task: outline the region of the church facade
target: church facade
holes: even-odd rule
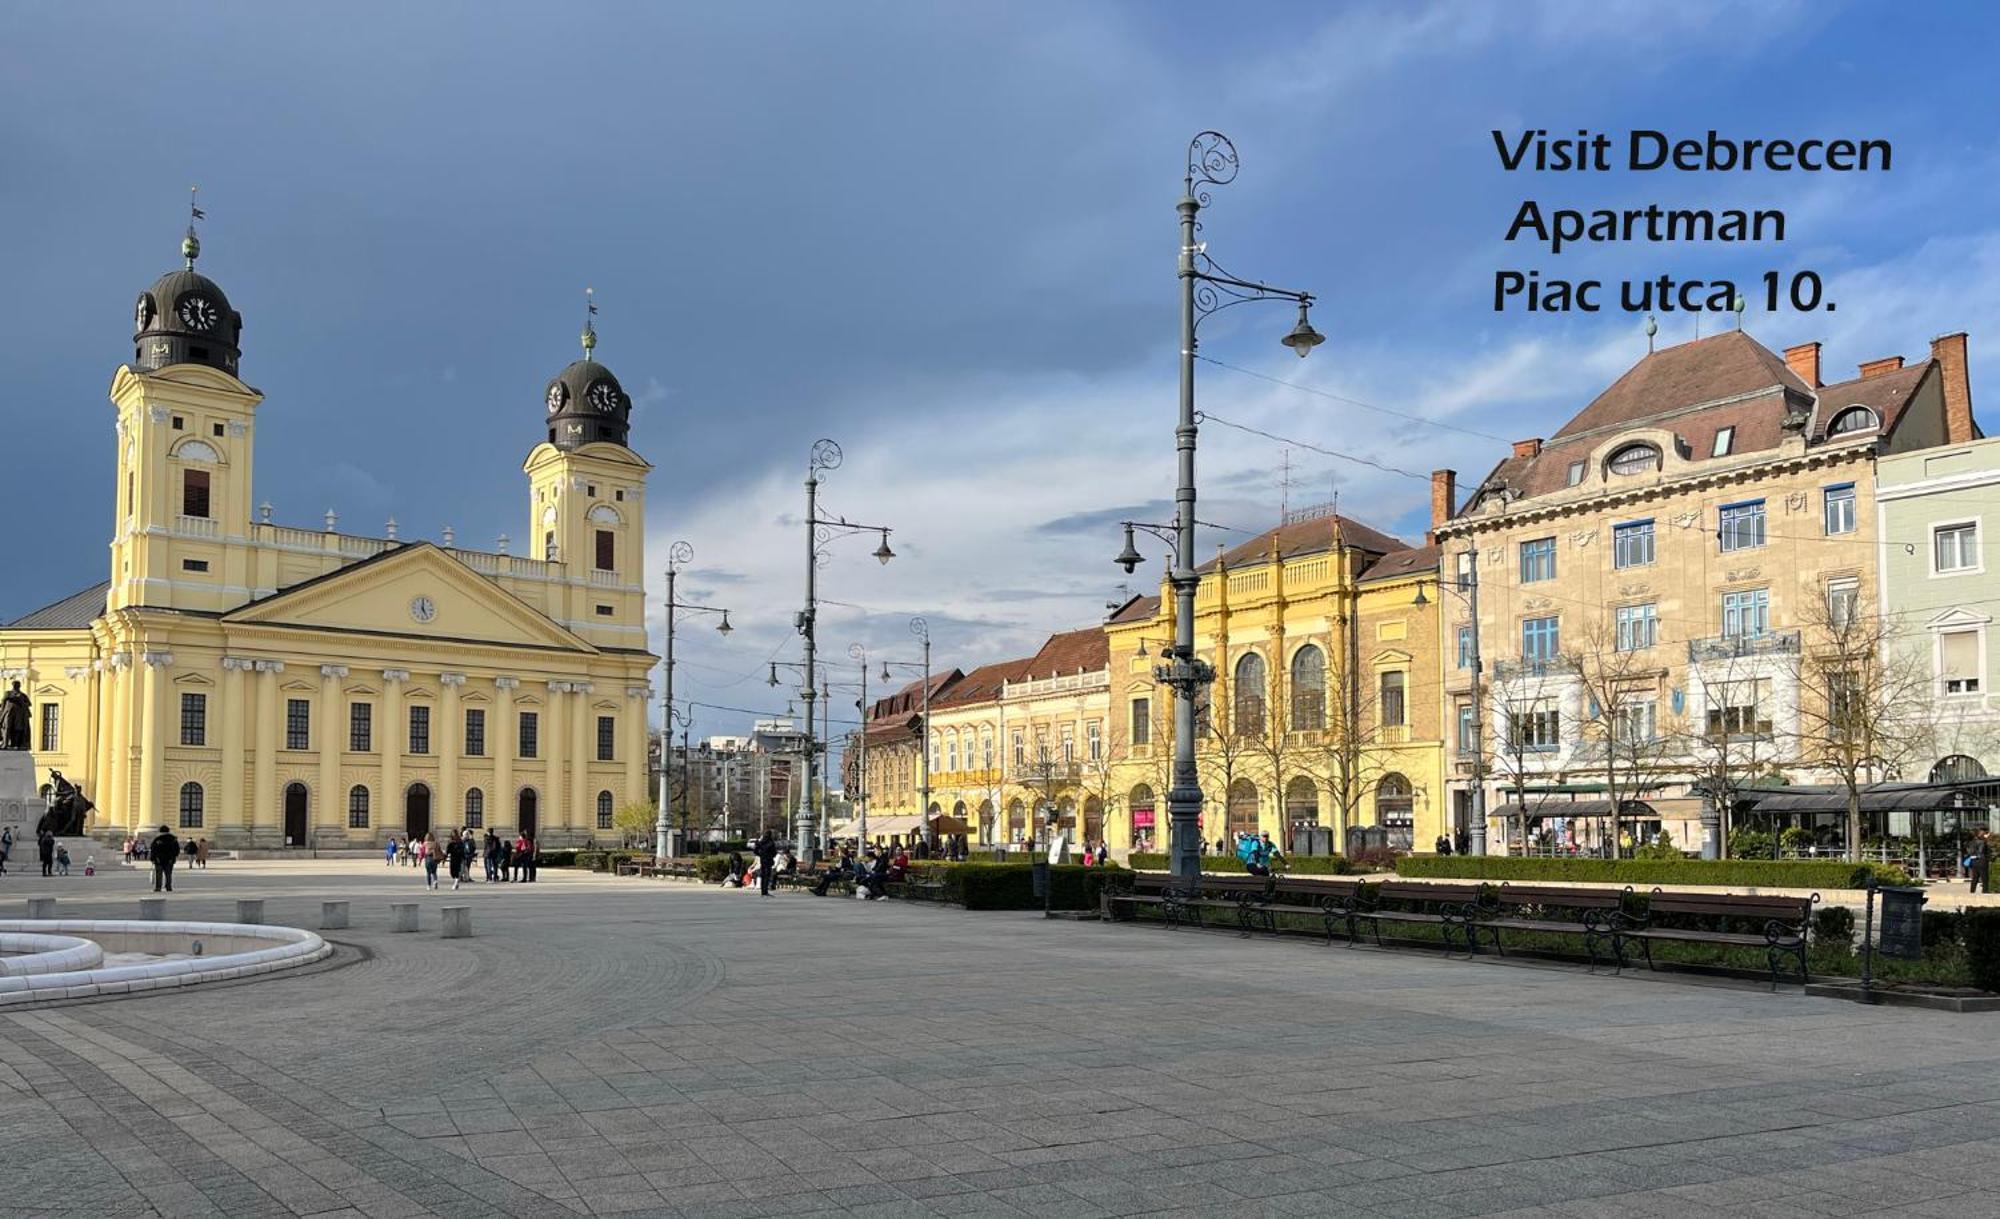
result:
[[[164,825],[229,846],[335,849],[458,827],[531,832],[545,848],[611,838],[614,809],[647,798],[649,673],[643,581],[644,494],[650,466],[626,445],[632,404],[611,372],[591,358],[596,336],[586,325],[583,355],[545,385],[546,436],[525,459],[530,557],[410,541],[280,525],[254,506],[253,472],[260,393],[238,377],[240,318],[215,282],[193,270],[200,248],[190,230],[185,267],[161,278],[137,300],[133,357],[111,380],[118,461],[108,579],[0,627],[0,687],[18,680],[33,702],[31,745],[42,784],[59,770],[95,804],[86,830],[107,835]]]

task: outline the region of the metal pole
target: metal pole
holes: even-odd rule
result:
[[[931,642],[926,629],[922,635],[923,671],[923,687],[921,711],[924,735],[922,751],[920,755],[920,794],[921,818],[925,838],[934,849],[936,843],[930,820],[930,775],[929,760],[931,747],[929,711],[929,695],[931,686],[930,669]]]
[[[1487,853],[1487,833],[1484,752],[1482,670],[1476,548],[1466,552],[1468,561],[1466,570],[1472,631],[1471,667],[1472,671],[1472,695],[1473,773],[1474,783],[1471,801],[1471,821],[1468,844],[1472,855],[1482,856]]]
[[[797,817],[795,836],[801,863],[810,865],[817,862],[818,852],[814,832],[814,764],[815,732],[813,720],[815,645],[816,589],[816,509],[817,470],[812,468],[806,481],[807,505],[805,528],[807,544],[806,601],[800,628],[803,639],[803,680],[801,693],[804,700],[806,743],[804,763],[805,771]]]
[[[868,661],[864,650],[860,655],[860,714],[861,724],[858,739],[857,791],[856,796],[858,829],[857,862],[867,843],[867,813],[869,780],[866,768],[866,735],[869,717],[869,707],[867,695],[868,671]]]
[[[1167,664],[1179,680],[1174,685],[1174,752],[1171,782],[1167,796],[1172,871],[1190,886],[1200,884],[1202,795],[1195,760],[1195,711],[1200,679],[1194,667],[1195,561],[1195,454],[1197,434],[1194,400],[1196,218],[1201,205],[1194,195],[1193,175],[1190,171],[1184,196],[1178,203],[1181,243],[1178,268],[1181,294],[1179,417],[1176,431],[1177,471],[1174,566],[1170,574],[1175,600],[1175,654]]]
[[[671,562],[666,571],[667,587],[665,612],[666,620],[666,636],[663,684],[664,688],[661,736],[661,766],[655,848],[656,857],[662,860],[672,855],[672,834],[669,809],[670,797],[671,730],[673,718],[674,618],[675,588],[677,571]]]
[[[823,803],[828,800],[831,789],[831,725],[830,721],[831,703],[830,680],[823,674],[821,681],[822,714],[820,787]],[[831,813],[822,808],[823,815],[820,824],[820,855],[832,855],[831,828]]]

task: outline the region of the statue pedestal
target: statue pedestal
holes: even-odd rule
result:
[[[0,827],[9,826],[14,827],[17,844],[24,836],[32,848],[36,826],[48,809],[48,803],[39,795],[36,769],[31,752],[20,750],[0,750]]]

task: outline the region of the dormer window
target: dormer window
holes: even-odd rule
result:
[[[1649,443],[1636,443],[1625,446],[1614,453],[1607,464],[1609,472],[1616,475],[1632,475],[1660,469],[1660,451]]]
[[[1572,487],[1578,485],[1582,482],[1585,470],[1585,462],[1578,460],[1570,463],[1567,472],[1567,485]]]
[[[1827,429],[1827,435],[1832,436],[1869,430],[1879,427],[1879,420],[1874,411],[1866,406],[1854,405],[1843,409],[1834,416]]]

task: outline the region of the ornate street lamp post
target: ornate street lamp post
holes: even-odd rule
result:
[[[1180,218],[1181,353],[1179,417],[1175,435],[1178,460],[1175,521],[1172,527],[1174,558],[1169,577],[1176,605],[1175,640],[1154,671],[1156,679],[1174,691],[1174,753],[1168,798],[1170,863],[1175,874],[1193,885],[1200,881],[1202,796],[1195,761],[1195,711],[1199,690],[1213,680],[1213,667],[1194,655],[1196,490],[1194,461],[1199,418],[1194,406],[1194,364],[1199,322],[1217,311],[1253,300],[1285,299],[1298,304],[1298,322],[1281,342],[1302,358],[1324,340],[1308,321],[1312,294],[1230,276],[1207,254],[1206,243],[1196,243],[1199,211],[1210,202],[1205,187],[1228,185],[1239,171],[1235,146],[1219,132],[1203,131],[1189,144],[1184,194],[1177,205]],[[1127,523],[1125,551],[1116,560],[1129,574],[1140,560],[1131,536],[1136,523]]]
[[[1479,642],[1480,629],[1476,550],[1467,550],[1458,556],[1462,563],[1461,570],[1448,579],[1440,574],[1439,587],[1453,592],[1467,603],[1471,627],[1469,661],[1471,677],[1471,715],[1467,727],[1472,739],[1472,780],[1468,832],[1468,853],[1479,857],[1487,853],[1487,828],[1483,722],[1484,718],[1482,680],[1483,670]],[[1420,607],[1428,604],[1420,582],[1413,604]]]
[[[670,548],[666,579],[665,616],[666,620],[661,740],[661,765],[656,834],[656,856],[664,860],[673,854],[670,799],[670,774],[672,729],[677,716],[673,703],[673,687],[676,611],[721,614],[717,631],[726,637],[733,629],[729,621],[727,609],[677,602],[676,585],[679,568],[693,560],[694,552],[691,543],[676,540]],[[691,781],[691,772],[684,745],[683,767]]]
[[[813,719],[813,704],[817,694],[815,672],[817,595],[816,572],[827,545],[837,537],[858,532],[878,532],[881,540],[873,555],[883,565],[896,556],[887,543],[891,528],[851,522],[842,517],[820,517],[816,495],[823,472],[839,468],[844,456],[837,442],[823,437],[811,446],[806,484],[807,508],[805,520],[808,544],[804,608],[794,623],[803,640],[801,697],[805,700],[806,750],[806,774],[795,824],[795,841],[801,861],[810,864],[818,860],[818,842],[814,832],[815,810],[815,752],[818,747]]]

